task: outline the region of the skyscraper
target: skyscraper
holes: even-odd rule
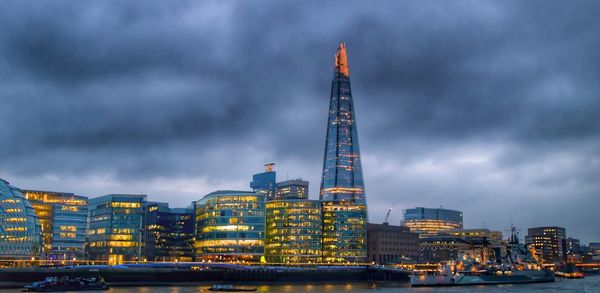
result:
[[[361,262],[366,261],[367,247],[366,239],[367,235],[367,211],[355,116],[349,77],[349,70],[345,44],[341,42],[335,55],[334,70],[334,75],[331,88],[330,103],[320,196],[323,206],[323,262]]]

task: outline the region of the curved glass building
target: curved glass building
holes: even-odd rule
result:
[[[407,226],[412,232],[419,233],[420,238],[435,236],[438,232],[456,229],[463,229],[463,213],[459,211],[440,208],[431,208],[417,207],[412,209],[406,209],[404,212],[404,218],[403,225]]]
[[[9,259],[22,259],[40,256],[41,252],[41,230],[39,220],[36,215],[32,206],[25,198],[19,189],[12,186],[6,181],[0,179],[0,258]]]
[[[194,202],[196,229],[196,240],[194,244],[196,253],[196,260],[232,262],[237,261],[260,262],[264,254],[265,208],[265,195],[246,191],[216,191],[204,196],[201,200]]]
[[[321,202],[316,200],[296,199],[289,199],[285,200],[275,200],[266,202],[266,220],[265,255],[267,262],[272,263],[317,263],[321,262],[322,220],[322,215]]]

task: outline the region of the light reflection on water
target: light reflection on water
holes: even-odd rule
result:
[[[369,288],[367,284],[304,284],[282,285],[264,285],[252,286],[257,288],[257,293],[285,293],[298,292],[317,293],[321,292],[326,293],[390,293],[394,292],[441,293],[484,292],[490,292],[494,293],[503,292],[514,292],[518,293],[533,292],[572,292],[595,293],[600,292],[600,276],[591,276],[583,279],[575,280],[567,280],[557,278],[557,282],[550,283],[509,285],[459,287],[412,288],[407,284],[399,284],[396,286],[380,286],[374,289]],[[206,289],[211,286],[205,285],[200,286],[164,287],[114,287],[107,291],[97,291],[95,292],[118,293],[130,292],[139,293],[180,293],[213,292]],[[2,290],[2,293],[7,292],[18,292],[21,290]]]

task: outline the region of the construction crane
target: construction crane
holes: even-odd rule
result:
[[[389,224],[388,222],[391,210],[393,209],[389,208],[386,215],[385,219],[383,223],[383,225],[387,225]]]

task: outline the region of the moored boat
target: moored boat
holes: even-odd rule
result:
[[[411,276],[410,281],[412,287],[447,286],[482,285],[511,284],[526,283],[555,282],[555,276],[554,272],[543,267],[537,259],[534,253],[529,252],[525,246],[519,243],[514,226],[507,250],[507,255],[494,261],[480,262],[467,255],[463,255],[457,260],[445,264],[441,264],[438,269],[433,271],[427,270],[419,271],[415,270]]]
[[[35,282],[30,285],[27,285],[21,290],[25,292],[49,292],[72,291],[108,290],[109,288],[102,277],[80,278],[82,277],[74,278],[65,277],[46,277],[44,281]]]
[[[257,288],[245,287],[236,286],[227,284],[220,285],[216,284],[211,286],[208,290],[211,291],[232,292],[252,292],[257,290]]]

